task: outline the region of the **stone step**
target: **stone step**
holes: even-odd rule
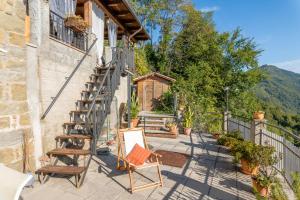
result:
[[[165,120],[157,119],[148,119],[144,120],[143,117],[141,120],[140,118],[140,123],[142,124],[146,123],[144,124],[163,124],[164,125],[165,124]]]
[[[38,173],[49,174],[53,173],[58,174],[62,174],[73,175],[80,174],[86,170],[86,167],[70,166],[53,166],[49,165],[41,168],[36,171]]]
[[[173,139],[177,138],[177,134],[171,134],[170,132],[161,130],[145,130],[145,136],[150,137],[168,138],[172,138]]]
[[[82,155],[85,156],[90,154],[92,153],[88,150],[77,149],[65,148],[57,148],[55,149],[54,149],[48,152],[47,155],[58,156],[63,156],[74,155],[78,156]]]

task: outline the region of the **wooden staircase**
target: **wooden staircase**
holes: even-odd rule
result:
[[[117,58],[116,60],[111,62],[108,67],[95,67],[89,81],[85,83],[85,88],[81,93],[81,99],[77,100],[76,105],[74,110],[70,111],[70,121],[63,123],[63,134],[55,138],[56,142],[56,148],[48,152],[47,153],[49,163],[36,171],[38,175],[40,182],[44,183],[51,175],[58,174],[62,175],[75,176],[75,186],[80,187],[83,181],[91,160],[92,155],[95,150],[97,140],[105,119],[110,111],[110,107],[115,91],[120,83],[121,67],[122,67]]]

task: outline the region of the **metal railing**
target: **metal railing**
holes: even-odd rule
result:
[[[65,19],[54,12],[50,10],[50,36],[67,44],[79,49],[83,51],[87,51],[88,49],[88,34],[84,32],[76,32],[70,28],[66,27],[65,24]]]
[[[254,138],[256,144],[273,146],[276,150],[276,155],[281,157],[280,161],[273,167],[278,171],[279,171],[286,180],[291,187],[293,181],[291,175],[294,172],[300,172],[300,149],[296,144],[300,144],[300,137],[279,126],[264,122],[255,122],[251,119],[246,118],[234,115],[227,119],[228,131],[239,130],[245,140],[251,140],[251,130],[256,133],[253,138]]]
[[[300,149],[294,144],[300,141],[300,137],[286,130],[281,127],[271,124],[263,122],[259,122],[258,126],[265,127],[259,129],[258,139],[255,141],[261,145],[270,145],[275,147],[277,154],[283,158],[274,166],[278,171],[282,173],[282,174],[291,186],[293,182],[291,175],[294,172],[300,172]],[[268,130],[268,127],[278,130],[278,134]]]
[[[53,97],[51,102],[50,104],[45,111],[41,118],[42,119],[44,119],[50,111],[57,100],[70,81],[81,65],[87,56],[88,54],[96,43],[97,39],[97,37],[92,43],[90,47],[87,50],[74,69],[68,77],[66,77],[66,80],[58,92],[55,97]]]
[[[96,150],[98,138],[104,123],[107,115],[109,114],[110,110],[111,103],[117,88],[120,83],[120,77],[121,71],[124,67],[124,61],[122,60],[126,58],[122,49],[117,48],[111,52],[113,53],[112,60],[105,65],[106,71],[103,78],[92,99],[92,102],[88,111],[85,117],[85,128],[88,134],[90,134],[93,136],[92,149],[93,153],[96,153]],[[97,100],[100,103],[96,103]]]
[[[253,120],[242,116],[236,115],[230,115],[232,116],[228,116],[227,121],[227,129],[229,132],[237,130],[241,132],[243,138],[246,140],[250,141],[251,139],[251,121]]]

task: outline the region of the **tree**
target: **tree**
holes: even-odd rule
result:
[[[178,92],[183,94],[189,99],[188,103],[192,102],[196,105],[200,103],[202,111],[206,111],[219,110],[225,108],[225,87],[230,87],[231,99],[238,99],[238,102],[234,105],[236,109],[244,107],[242,105],[248,105],[247,109],[254,105],[256,101],[249,92],[254,85],[261,80],[262,77],[257,64],[257,58],[260,53],[252,39],[246,38],[241,35],[241,30],[237,29],[232,33],[220,33],[216,31],[210,14],[201,13],[192,6],[183,6],[183,19],[181,29],[173,41],[169,56],[171,62],[171,66],[172,75],[176,77],[176,88]],[[249,110],[243,110],[247,114]]]

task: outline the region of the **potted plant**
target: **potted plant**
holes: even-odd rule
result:
[[[234,155],[236,163],[237,162],[241,161],[241,170],[244,174],[251,175],[257,175],[259,166],[258,158],[256,155],[258,148],[256,147],[258,146],[253,143],[249,141],[240,141],[236,146],[232,148],[232,151]]]
[[[270,188],[272,184],[275,184],[277,180],[276,177],[277,172],[273,166],[278,163],[278,162],[281,158],[281,156],[276,155],[275,152],[276,152],[274,147],[270,146],[259,146],[259,148],[257,152],[256,150],[256,155],[259,159],[258,158],[259,166],[260,166],[258,175],[254,176],[253,174],[252,178],[252,182],[254,189],[260,196],[264,197],[268,197],[270,192]]]
[[[65,26],[70,28],[76,32],[83,32],[87,30],[88,26],[88,24],[81,16],[77,15],[74,15],[66,17],[64,21],[65,25]]]
[[[138,115],[140,110],[139,109],[139,103],[137,98],[134,92],[131,97],[131,105],[130,109],[131,119],[131,127],[137,127],[137,126],[139,122]]]
[[[253,117],[254,119],[259,120],[263,120],[264,118],[265,112],[261,111],[256,111],[255,113],[254,111]]]
[[[183,115],[184,119],[183,118],[184,133],[186,135],[190,135],[192,127],[193,117],[193,112],[191,110],[190,106],[188,106],[187,105],[186,110],[184,113],[184,117]]]
[[[168,131],[172,134],[177,134],[178,133],[177,124],[174,122],[168,122],[166,125],[166,127],[170,130]]]

